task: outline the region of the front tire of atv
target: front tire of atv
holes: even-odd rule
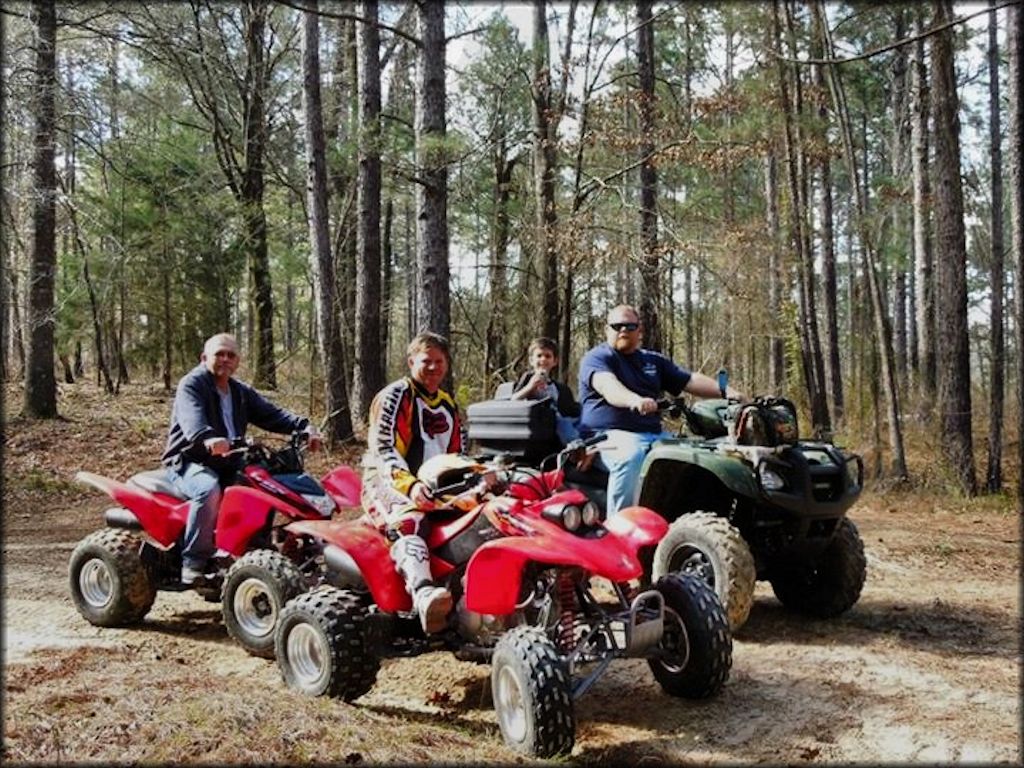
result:
[[[662,655],[648,660],[652,673],[665,692],[671,695],[691,699],[707,698],[718,692],[727,680],[731,669],[732,639],[725,613],[713,589],[702,579],[693,575],[670,573],[660,579],[655,586],[665,600],[664,634],[659,645]]]
[[[709,512],[685,513],[675,520],[655,550],[652,566],[652,581],[656,581],[664,575],[675,572],[699,576],[714,589],[728,617],[730,631],[734,632],[747,621],[753,602],[756,574],[753,557],[747,544],[739,531],[725,519]]]
[[[571,753],[575,737],[575,721],[569,673],[553,642],[538,627],[518,626],[505,633],[497,643],[492,660],[491,682],[494,705],[500,729],[505,742],[513,750],[533,757],[547,758]]]
[[[866,577],[866,561],[863,544],[856,526],[850,519],[844,517],[833,538],[816,563],[794,568],[772,570],[768,578],[776,596],[785,607],[818,618],[831,618],[839,615],[850,609],[859,599]]]
[[[285,683],[291,688],[310,696],[326,695],[352,701],[369,691],[375,682],[380,665],[379,658],[366,646],[365,627],[367,607],[356,593],[329,586],[323,586],[295,598],[287,603],[281,613],[275,633],[275,647],[278,665]]]
[[[294,563],[277,551],[265,549],[249,551],[232,564],[226,575],[221,595],[223,620],[229,635],[251,654],[262,658],[274,658],[274,632],[282,609],[289,600],[305,591],[306,585],[302,574]]]
[[[139,622],[148,612],[154,603],[156,590],[141,559],[142,540],[128,530],[104,529],[90,534],[75,547],[69,562],[69,576],[72,599],[79,613],[93,625],[105,627],[125,626]]]

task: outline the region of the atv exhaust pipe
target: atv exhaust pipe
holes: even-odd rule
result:
[[[336,586],[353,586],[360,587],[365,585],[365,581],[358,565],[346,551],[335,545],[329,544],[324,547],[323,551],[325,562],[329,571],[329,581]]]

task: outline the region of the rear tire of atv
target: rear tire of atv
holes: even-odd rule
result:
[[[520,753],[539,758],[548,758],[571,753],[575,738],[575,724],[570,675],[554,644],[539,627],[519,626],[510,630],[499,639],[492,658],[491,682],[494,705],[500,729],[506,745]]]
[[[69,560],[69,576],[72,599],[79,613],[93,625],[105,627],[125,626],[139,622],[148,612],[154,603],[156,590],[141,559],[142,540],[129,531],[120,529],[104,529],[90,534],[76,546]]]
[[[286,603],[306,590],[306,583],[297,566],[277,551],[265,549],[249,551],[232,564],[226,575],[221,595],[222,611],[225,626],[230,636],[252,655],[265,658],[273,658],[275,629],[282,610]]]
[[[287,603],[281,612],[275,633],[275,647],[278,665],[285,683],[291,688],[310,696],[328,695],[351,702],[372,689],[380,666],[379,658],[366,646],[365,627],[367,608],[356,593],[329,586],[323,586],[300,595]]]
[[[866,577],[866,560],[862,541],[856,526],[850,519],[844,518],[830,543],[816,563],[799,568],[773,570],[769,576],[769,580],[776,596],[785,607],[818,618],[831,618],[839,615],[850,609],[859,599]]]
[[[729,677],[732,661],[732,639],[725,613],[713,589],[702,579],[693,575],[669,573],[657,582],[656,588],[662,595],[665,605],[665,629],[659,648],[666,652],[664,656],[647,660],[652,672],[664,691],[670,695],[691,699],[707,698],[718,692]]]
[[[664,575],[675,572],[699,576],[714,589],[727,615],[730,631],[735,632],[747,621],[753,602],[756,574],[753,557],[747,544],[738,530],[725,519],[711,512],[695,512],[682,515],[671,524],[667,533],[655,550],[652,566],[652,581],[656,581]]]

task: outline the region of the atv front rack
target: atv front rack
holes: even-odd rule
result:
[[[573,679],[572,697],[577,699],[587,692],[600,677],[613,659],[625,657],[646,658],[656,652],[664,631],[664,600],[660,592],[652,589],[639,593],[630,601],[620,585],[615,583],[614,587],[622,605],[629,607],[619,612],[607,612],[586,590],[583,611],[589,621],[587,630],[578,640],[566,659]],[[597,664],[588,674],[575,677],[581,666],[593,663]]]

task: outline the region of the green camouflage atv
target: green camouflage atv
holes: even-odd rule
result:
[[[866,558],[856,525],[845,515],[863,488],[863,464],[860,457],[829,442],[798,439],[795,407],[782,398],[757,398],[745,405],[721,399],[702,400],[690,406],[677,399],[672,405],[681,411],[688,434],[654,444],[641,469],[639,504],[658,510],[672,525],[654,553],[651,579],[671,571],[697,572],[713,585],[727,611],[732,630],[741,626],[751,612],[755,580],[768,580],[777,598],[787,607],[812,617],[829,618],[844,613],[858,601],[866,577]]]
[[[845,612],[858,601],[865,579],[867,562],[856,525],[845,515],[862,490],[863,466],[860,457],[827,441],[799,440],[795,407],[786,399],[761,397],[743,405],[723,399],[700,400],[691,406],[681,399],[663,401],[662,406],[684,417],[678,436],[655,442],[642,465],[637,503],[657,511],[670,522],[670,529],[655,551],[648,571],[653,582],[669,571],[697,573],[713,586],[727,613],[731,629],[736,630],[749,618],[756,579],[769,581],[777,598],[787,607],[812,617],[829,618]],[[469,436],[483,453],[501,452],[537,460],[557,449],[552,409],[546,401],[509,401],[508,386],[499,387],[494,400],[473,404],[467,409]],[[595,502],[605,506],[607,474],[591,468],[591,472],[566,471],[566,484],[584,490]]]

